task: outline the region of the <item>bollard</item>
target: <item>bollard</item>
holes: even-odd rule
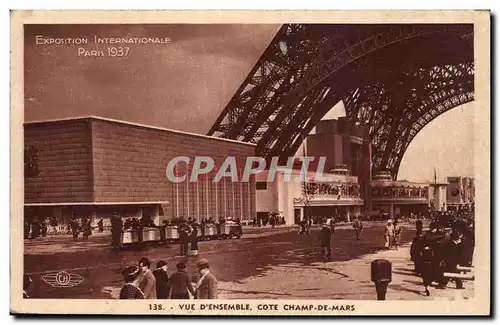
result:
[[[387,289],[388,284],[392,281],[392,263],[384,259],[378,259],[371,262],[371,281],[375,283],[376,290],[377,294],[377,300],[385,300]]]

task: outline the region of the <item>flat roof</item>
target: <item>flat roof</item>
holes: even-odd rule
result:
[[[193,136],[203,138],[229,142],[252,146],[256,147],[256,144],[237,140],[223,138],[205,135],[183,131],[154,126],[148,125],[132,122],[114,119],[101,117],[92,115],[82,116],[64,118],[43,120],[24,122],[24,125],[39,124],[69,121],[88,119],[92,119],[97,120],[121,124],[149,129],[165,131],[180,134]]]
[[[80,205],[93,205],[91,206],[98,205],[139,205],[162,204],[168,204],[171,202],[167,201],[145,201],[143,202],[69,202],[49,203],[51,202],[45,203],[24,203],[25,206],[62,206],[73,205],[71,206]]]

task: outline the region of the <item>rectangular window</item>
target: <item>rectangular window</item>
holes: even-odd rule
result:
[[[27,177],[34,177],[39,176],[38,161],[38,149],[34,146],[30,146],[26,148],[25,147],[24,158],[24,176]]]
[[[256,190],[266,190],[267,188],[267,182],[256,182]]]

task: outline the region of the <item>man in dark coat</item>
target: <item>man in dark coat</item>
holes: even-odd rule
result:
[[[73,240],[77,240],[79,232],[79,225],[78,220],[74,217],[72,217],[70,221],[70,226],[73,237]]]
[[[192,231],[190,235],[191,243],[191,253],[193,256],[197,256],[198,254],[198,225],[195,220],[191,225],[192,229]]]
[[[430,243],[426,242],[423,246],[420,252],[420,256],[419,261],[420,262],[419,271],[422,276],[424,286],[426,295],[430,296],[429,286],[431,285],[435,276],[436,269],[434,263],[434,251]]]
[[[462,241],[462,236],[459,232],[455,232],[451,234],[451,239],[445,243],[445,248],[446,254],[444,255],[445,265],[445,271],[453,273],[459,273],[456,266],[465,264],[463,260],[464,250],[464,244]],[[458,289],[463,289],[463,283],[461,279],[455,279],[456,287]]]
[[[331,236],[331,230],[329,226],[325,223],[322,228],[320,232],[320,240],[322,253],[326,258],[327,260],[331,260],[331,248],[330,244]]]
[[[188,256],[189,235],[190,229],[189,231],[188,225],[184,222],[183,221],[179,227],[179,236],[180,252],[180,256]]]
[[[156,267],[158,268],[152,273],[155,277],[156,281],[156,291],[157,299],[168,299],[169,297],[169,284],[167,270],[167,263],[162,260],[157,262]]]
[[[186,267],[185,263],[181,262],[176,265],[177,272],[172,275],[169,279],[170,293],[170,299],[190,299],[189,293],[194,296],[195,293],[191,283],[191,279],[186,271]]]
[[[236,223],[238,227],[238,231],[240,236],[244,235],[243,234],[243,230],[240,218],[239,217],[236,221]]]
[[[416,219],[416,237],[420,237],[421,233],[422,235],[423,228],[423,224],[422,220],[418,219],[417,221]]]
[[[101,233],[102,233],[104,228],[103,227],[103,219],[100,219],[98,223],[97,222],[98,228],[98,232]]]
[[[82,226],[83,238],[84,240],[88,240],[88,238],[91,234],[91,228],[90,219],[84,218],[82,220]]]

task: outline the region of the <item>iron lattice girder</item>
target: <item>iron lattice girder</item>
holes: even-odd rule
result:
[[[370,125],[370,132],[373,156],[373,161],[375,168],[391,170],[396,175],[403,155],[409,144],[422,128],[439,115],[452,108],[473,100],[473,63],[461,64],[459,69],[453,66],[439,67],[433,67],[426,73],[427,78],[420,78],[421,84],[415,88],[406,89],[403,84],[393,90],[400,94],[404,94],[403,98],[408,99],[401,105],[394,105],[383,85],[369,86],[362,90],[358,89],[345,100],[347,110],[351,121]],[[467,71],[468,76],[459,75],[456,79],[449,71],[456,73],[460,71]],[[435,84],[436,79],[440,80],[439,87],[431,86]],[[383,94],[376,100],[372,100],[377,96],[373,93]],[[435,71],[441,72],[436,75]],[[382,101],[383,105],[379,105]]]
[[[473,90],[473,32],[472,25],[436,25],[284,25],[280,30],[217,120],[209,133],[222,132],[223,137],[242,140],[257,143],[257,153],[264,157],[293,155],[301,144],[303,136],[307,135],[330,108],[340,100],[344,100],[347,116],[354,122],[363,122],[358,118],[360,107],[370,107],[373,111],[373,119],[369,120],[375,164],[377,168],[386,168],[397,171],[403,153],[409,142],[421,128],[412,126],[426,120],[421,115],[430,112],[439,101],[459,105],[463,101],[455,99],[462,94],[471,100],[469,95]]]

